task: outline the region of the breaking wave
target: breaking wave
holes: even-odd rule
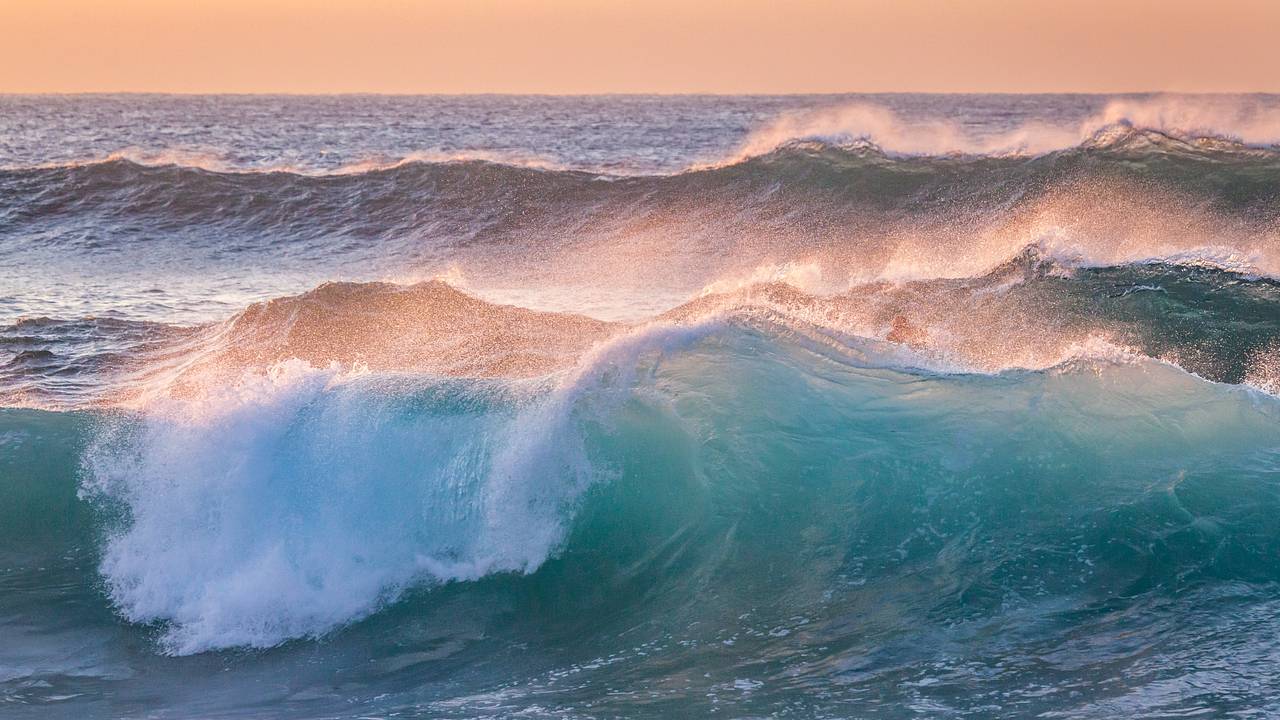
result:
[[[1119,101],[1076,127],[1029,126],[981,137],[942,122],[913,122],[866,105],[788,116],[754,134],[727,158],[669,173],[630,173],[509,155],[385,158],[324,171],[137,150],[91,162],[0,169],[0,281],[29,291],[0,301],[0,618],[0,700],[25,709],[76,698],[106,698],[106,715],[145,715],[159,677],[187,715],[378,715],[587,717],[988,715],[996,708],[1067,717],[1255,712],[1280,698],[1265,682],[1243,689],[1231,668],[1275,676],[1280,598],[1280,159],[1274,114],[1246,105]]]

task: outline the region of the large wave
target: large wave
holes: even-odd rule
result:
[[[427,638],[479,624],[517,642],[531,634],[575,676],[609,684],[637,671],[628,659],[664,656],[671,664],[644,671],[648,681],[678,684],[665,697],[709,704],[706,693],[728,694],[761,711],[776,711],[794,689],[822,682],[834,709],[867,688],[881,687],[886,708],[912,695],[911,687],[962,687],[945,668],[948,650],[1005,664],[1004,701],[1058,708],[1103,700],[1150,711],[1166,702],[1141,690],[1177,679],[1180,665],[1157,660],[1192,651],[1204,662],[1234,662],[1250,643],[1207,644],[1184,623],[1192,613],[1221,613],[1225,632],[1261,638],[1271,620],[1237,612],[1279,579],[1274,564],[1279,403],[1263,392],[1205,381],[1164,362],[1086,355],[1047,369],[983,375],[904,370],[899,347],[873,340],[816,341],[761,318],[741,317],[686,326],[663,324],[626,334],[574,370],[545,381],[446,379],[378,373],[352,376],[291,362],[197,402],[177,399],[146,414],[101,418],[85,460],[88,494],[107,521],[101,568],[113,603],[130,620],[157,623],[164,649],[180,654],[329,634],[336,648],[357,647],[386,631],[403,646],[406,618],[421,617]],[[544,676],[528,661],[499,698],[473,699],[513,710],[536,697],[555,704],[573,696],[562,664]],[[1068,679],[1097,669],[1128,667],[1130,686],[1071,700]],[[1074,655],[1080,627],[1092,637],[1126,637],[1100,654]],[[712,677],[681,681],[688,662]],[[461,646],[492,642],[470,629]]]
[[[753,284],[710,293],[636,327],[485,303],[444,285],[333,285],[261,305],[177,341],[187,353],[160,352],[165,370],[149,375],[150,389],[120,397],[131,408],[104,419],[85,453],[86,497],[111,518],[101,566],[113,600],[129,620],[162,623],[164,647],[180,654],[240,645],[271,646],[292,638],[323,635],[378,611],[415,587],[536,569],[571,546],[583,499],[595,486],[633,483],[630,472],[699,493],[721,491],[701,484],[754,482],[831,458],[801,448],[815,443],[842,454],[864,443],[871,457],[936,458],[943,466],[920,471],[935,477],[958,447],[954,428],[967,425],[984,458],[1015,451],[984,446],[1022,423],[1046,423],[1073,442],[1038,450],[1075,469],[1092,466],[1076,455],[1105,448],[1095,422],[1129,428],[1124,451],[1107,452],[1108,473],[1155,462],[1181,442],[1189,448],[1250,445],[1232,457],[1253,457],[1265,467],[1275,433],[1275,400],[1251,387],[1217,385],[1181,370],[1265,390],[1280,340],[1280,293],[1271,282],[1216,269],[1162,264],[1093,269],[1062,267],[1033,249],[983,278],[864,287],[838,295],[810,295],[785,284]],[[870,403],[878,420],[846,416]],[[1138,433],[1135,418],[1163,418]],[[1185,474],[1189,455],[1164,471]],[[653,547],[667,547],[673,538],[652,538]],[[681,477],[653,477],[660,467]]]
[[[582,458],[580,426],[593,406],[612,403],[610,393],[631,389],[628,377],[641,354],[677,348],[708,333],[706,326],[672,326],[620,338],[593,353],[581,368],[552,382],[455,379],[318,369],[296,358],[190,398],[152,400],[145,414],[110,423],[86,454],[87,493],[125,518],[106,546],[103,568],[115,600],[132,621],[171,620],[165,643],[179,654],[230,645],[273,645],[291,637],[319,634],[371,612],[415,582],[474,579],[494,571],[536,570],[560,540],[577,495],[604,472]]]

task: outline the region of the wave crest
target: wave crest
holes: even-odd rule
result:
[[[838,146],[870,146],[892,153],[923,156],[964,155],[989,156],[1016,155],[1038,155],[1080,147],[1115,148],[1135,145],[1138,140],[1152,141],[1161,138],[1185,142],[1204,149],[1233,150],[1248,146],[1274,148],[1280,141],[1280,111],[1237,99],[1163,97],[1141,100],[1112,100],[1103,110],[1071,128],[1039,121],[1026,123],[1014,129],[984,137],[975,136],[958,124],[943,120],[907,120],[884,107],[862,103],[785,115],[771,124],[752,133],[733,155],[715,165],[735,164],[800,142],[815,141]]]

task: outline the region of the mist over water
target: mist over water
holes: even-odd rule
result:
[[[0,713],[23,717],[679,717],[1269,716],[1280,706],[1274,662],[1280,562],[1280,99],[1268,96],[890,96],[748,97],[0,97]]]

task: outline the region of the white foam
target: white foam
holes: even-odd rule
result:
[[[150,407],[140,426],[124,426],[104,435],[86,455],[87,494],[127,509],[129,523],[107,541],[101,568],[115,603],[130,621],[167,621],[164,647],[178,655],[231,646],[269,647],[294,637],[315,636],[366,615],[416,582],[472,579],[494,571],[527,571],[543,562],[566,528],[560,510],[583,485],[573,443],[561,442],[565,424],[536,410],[546,393],[535,388],[406,378],[357,376],[292,360],[197,400],[173,400]]]

